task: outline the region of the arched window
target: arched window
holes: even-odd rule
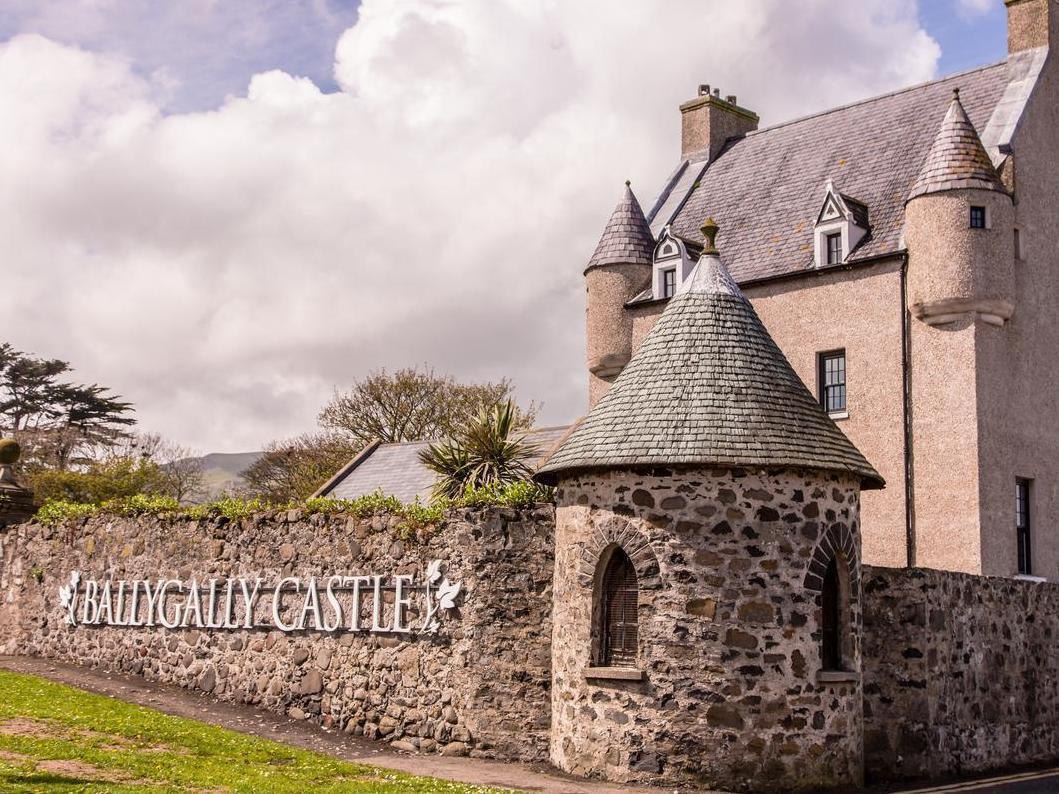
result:
[[[843,602],[839,569],[839,561],[837,556],[832,558],[826,569],[821,592],[822,668],[828,671],[843,670],[843,623],[842,618]]]
[[[601,663],[605,666],[635,666],[637,654],[637,622],[638,586],[636,573],[631,561],[624,551],[619,548],[613,551],[605,569],[602,584],[600,609],[601,627]]]

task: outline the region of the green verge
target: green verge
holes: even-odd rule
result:
[[[379,792],[497,792],[502,790],[418,777],[339,760],[326,755],[292,747],[152,710],[30,676],[0,670],[0,792],[306,792],[322,793]]]

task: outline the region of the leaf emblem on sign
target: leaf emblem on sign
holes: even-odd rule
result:
[[[441,578],[441,568],[442,562],[440,559],[436,559],[428,565],[425,574],[429,583],[434,584]]]
[[[69,584],[64,586],[60,586],[59,591],[60,604],[62,608],[68,610],[67,621],[71,625],[75,624],[75,598],[78,585],[80,581],[80,571],[73,571],[70,576]]]
[[[462,582],[450,583],[446,577],[440,584],[437,594],[440,609],[444,610],[448,610],[455,607],[455,600],[459,594],[462,586]]]

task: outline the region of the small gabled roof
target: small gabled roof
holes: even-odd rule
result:
[[[624,196],[615,208],[593,255],[586,266],[586,270],[597,266],[611,264],[652,264],[655,241],[642,209],[631,188],[630,182],[626,182]]]
[[[910,192],[908,199],[927,194],[957,189],[977,189],[1007,192],[975,128],[963,107],[958,88],[953,90],[952,100],[917,179]]]
[[[833,205],[837,214],[861,228],[868,229],[868,208],[864,203],[837,190],[829,179],[825,188],[825,197],[817,217],[817,223],[827,220],[826,216],[829,205]]]
[[[377,493],[396,497],[405,504],[418,500],[424,503],[429,501],[437,476],[419,460],[419,453],[429,445],[431,441],[383,443],[374,440],[337,472],[314,496],[341,499],[352,499]],[[551,451],[568,431],[568,426],[533,428],[524,437],[538,448],[535,458],[530,464],[534,465]]]
[[[640,348],[604,396],[543,465],[537,475],[542,482],[555,482],[560,472],[666,465],[707,465],[851,472],[859,477],[864,488],[882,488],[883,479],[829,417],[801,381],[727,271],[712,245],[708,243],[690,279],[670,302]]]

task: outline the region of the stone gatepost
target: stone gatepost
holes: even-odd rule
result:
[[[18,462],[20,455],[20,445],[12,439],[0,439],[0,529],[28,520],[36,512],[32,491],[19,485],[14,477],[13,466]]]
[[[541,468],[539,479],[558,485],[552,657],[552,761],[567,772],[616,780],[764,791],[861,783],[863,775],[860,670],[860,568],[859,493],[862,487],[881,487],[882,480],[807,391],[721,263],[712,242],[717,227],[706,224],[707,245],[695,271],[610,390]]]

